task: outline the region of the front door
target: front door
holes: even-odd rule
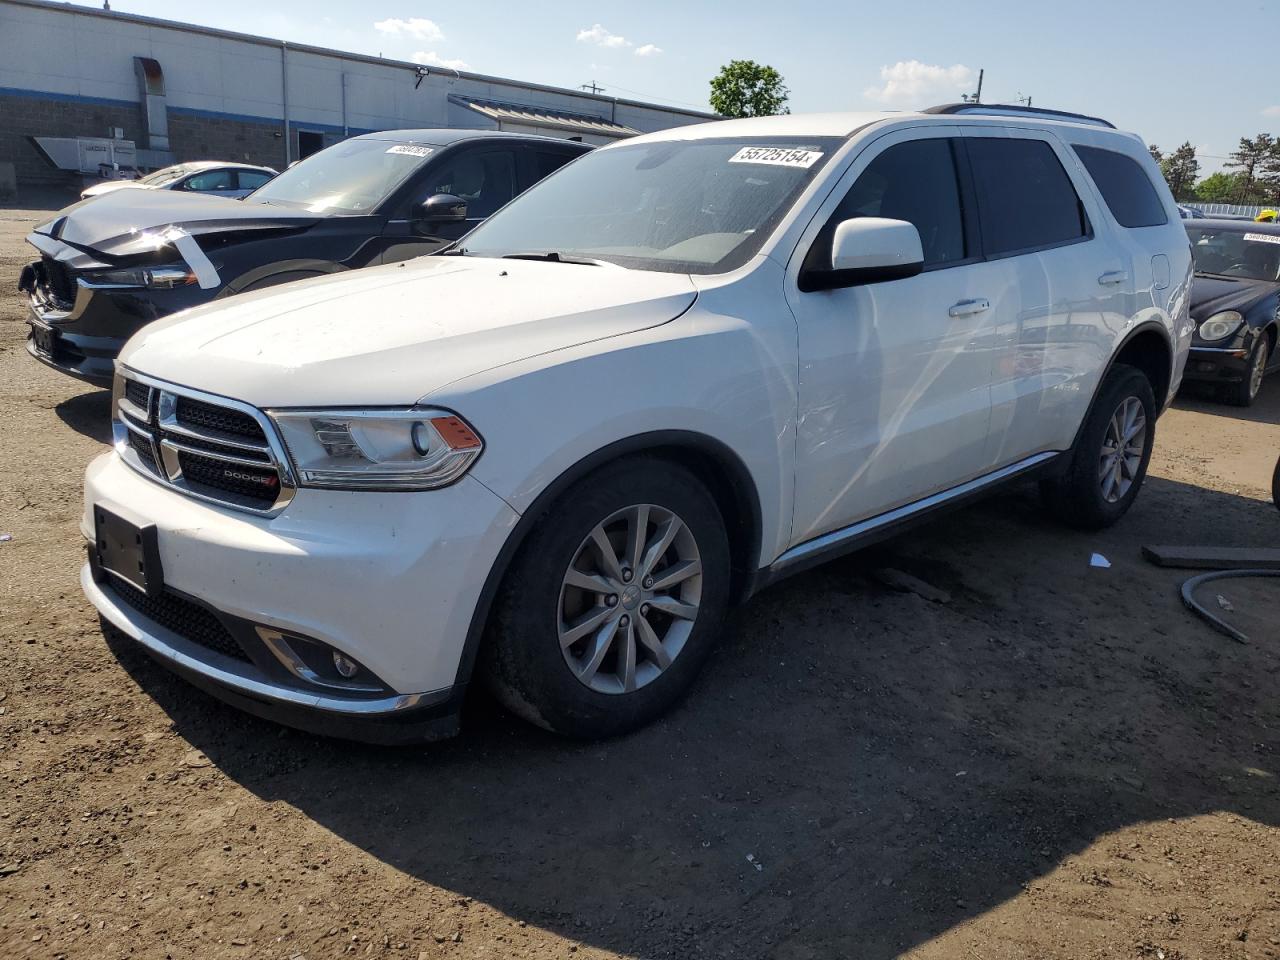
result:
[[[430,253],[460,238],[514,197],[517,192],[517,162],[515,148],[500,146],[465,147],[445,155],[422,172],[402,215],[388,222],[382,263],[391,263]],[[421,223],[414,218],[425,199],[438,194],[448,194],[460,197],[468,203],[466,221],[450,223]]]
[[[932,126],[895,132],[874,141],[852,165],[807,232],[788,269],[788,298],[798,323],[799,365],[796,488],[792,543],[797,544],[972,479],[982,471],[989,427],[992,326],[1010,290],[999,266],[981,262],[969,182],[961,175],[959,129]],[[796,284],[799,260],[830,256],[830,236],[838,222],[863,215],[910,221],[920,233],[925,259],[925,272],[911,278],[829,291],[801,292]]]

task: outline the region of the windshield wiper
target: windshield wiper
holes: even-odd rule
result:
[[[502,255],[501,259],[517,259],[596,266],[608,265],[606,261],[590,258],[565,255],[555,251],[531,251],[529,252],[515,252]]]
[[[467,250],[463,247],[450,247],[436,253],[437,256],[467,256]]]

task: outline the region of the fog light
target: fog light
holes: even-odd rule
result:
[[[334,666],[338,673],[344,678],[349,679],[355,676],[359,671],[359,666],[353,661],[336,651],[333,654],[333,660]]]

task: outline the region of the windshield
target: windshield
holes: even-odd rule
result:
[[[583,156],[520,196],[463,239],[463,254],[482,256],[545,253],[604,260],[630,268],[681,273],[715,273],[737,268],[754,255],[806,185],[843,142],[837,138],[747,140],[738,138],[663,142],[612,147]]]
[[[186,165],[180,164],[161,169],[138,179],[136,183],[151,185],[159,185],[174,181],[184,175],[190,168]]]
[[[320,151],[288,168],[249,196],[248,201],[301,207],[313,212],[355,215],[369,213],[383,202],[433,154],[435,148],[426,145],[402,143],[392,141],[355,139],[345,141]]]
[[[1274,282],[1280,280],[1280,233],[1267,233],[1245,229],[1224,229],[1187,225],[1187,231],[1191,240],[1196,273]]]

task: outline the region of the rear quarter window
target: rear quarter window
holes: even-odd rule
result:
[[[1101,148],[1076,145],[1073,148],[1101,193],[1112,214],[1121,226],[1131,228],[1166,225],[1168,217],[1160,197],[1147,174],[1135,160],[1121,153]]]

